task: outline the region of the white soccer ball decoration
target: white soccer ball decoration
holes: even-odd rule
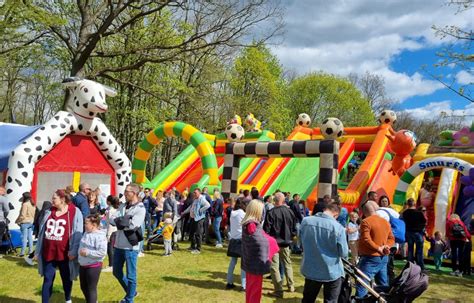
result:
[[[297,119],[296,121],[296,125],[298,126],[309,127],[311,123],[311,119],[308,114],[304,113],[300,113],[302,114],[299,114]]]
[[[232,142],[238,141],[242,140],[245,134],[245,131],[243,127],[242,126],[235,123],[231,124],[230,124],[226,127],[225,132],[226,135],[228,140]]]
[[[381,124],[387,124],[392,125],[396,123],[396,121],[397,117],[395,112],[391,110],[383,110],[380,115],[378,121]]]
[[[330,118],[325,119],[321,125],[320,128],[321,133],[325,139],[336,139],[342,137],[342,136],[344,132],[344,127],[341,121],[337,118],[330,117]]]

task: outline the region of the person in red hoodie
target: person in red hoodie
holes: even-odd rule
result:
[[[451,275],[455,275],[462,278],[462,273],[460,267],[462,263],[462,257],[465,244],[470,241],[471,236],[467,228],[460,218],[458,214],[452,214],[446,224],[446,236],[449,240],[450,245],[451,249],[451,257],[452,271]]]
[[[79,265],[77,261],[79,246],[83,231],[83,219],[81,211],[72,203],[72,197],[61,190],[57,190],[53,195],[51,209],[45,212],[38,235],[38,240],[34,258],[38,261],[38,270],[40,275],[44,277],[41,295],[43,303],[47,303],[52,295],[53,285],[56,274],[56,270],[58,267],[61,277],[66,303],[71,303],[72,281],[76,279],[79,273]]]

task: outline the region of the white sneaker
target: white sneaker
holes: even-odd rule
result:
[[[24,257],[25,262],[31,266],[34,266],[34,262],[33,259],[32,259],[27,256]]]
[[[102,269],[102,272],[112,272],[113,271],[113,267],[112,266],[108,266],[108,267]]]
[[[462,272],[457,272],[456,276],[458,277],[462,277],[463,276]]]
[[[223,245],[221,244],[216,244],[216,246],[214,247],[219,248],[223,248]]]
[[[138,255],[138,257],[143,257],[146,255],[142,252],[141,251]]]
[[[72,300],[67,300],[66,303],[72,303]]]
[[[200,254],[200,251],[198,250],[195,250],[191,251],[191,254]]]

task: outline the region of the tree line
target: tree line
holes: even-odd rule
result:
[[[144,135],[163,121],[181,120],[209,133],[222,132],[228,120],[235,114],[243,116],[251,112],[281,139],[291,131],[298,113],[305,112],[310,115],[315,125],[330,116],[338,117],[348,126],[375,125],[378,111],[394,104],[385,93],[383,78],[369,73],[342,77],[321,71],[294,77],[284,69],[267,45],[268,41],[279,35],[284,27],[282,6],[278,2],[269,0],[226,0],[204,1],[200,0],[174,1],[95,0],[61,1],[6,0],[0,8],[0,121],[33,125],[45,123],[57,110],[65,109],[66,96],[59,83],[67,76],[85,77],[113,87],[119,92],[116,97],[108,99],[109,111],[101,117],[130,158]],[[170,138],[155,149],[148,165],[149,175],[153,175],[168,163],[186,144],[179,139]]]

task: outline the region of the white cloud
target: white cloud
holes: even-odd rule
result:
[[[452,109],[452,102],[449,100],[443,100],[445,101],[433,102],[421,107],[410,109],[402,110],[411,114],[415,117],[419,119],[431,120],[432,119],[439,119],[443,116],[448,118],[450,117],[458,119],[462,119],[466,125],[470,124],[474,119],[474,104],[471,103],[467,105],[462,109]]]
[[[473,28],[474,18],[468,13],[455,14],[456,10],[455,6],[446,6],[444,0],[422,1],[403,0],[397,1],[381,1],[365,0],[351,1],[339,0],[335,1],[317,0],[294,0],[286,2],[286,31],[284,44],[274,47],[273,51],[285,67],[299,74],[320,70],[340,75],[369,72],[379,74],[385,77],[388,95],[402,102],[410,97],[430,94],[441,88],[442,85],[415,72],[411,74],[396,72],[390,69],[390,62],[403,51],[414,51],[429,47],[436,47],[445,41],[435,36],[431,26],[457,25],[462,28]]]
[[[474,84],[474,75],[463,70],[463,71],[458,72],[456,75],[456,80],[459,84],[464,85]]]

